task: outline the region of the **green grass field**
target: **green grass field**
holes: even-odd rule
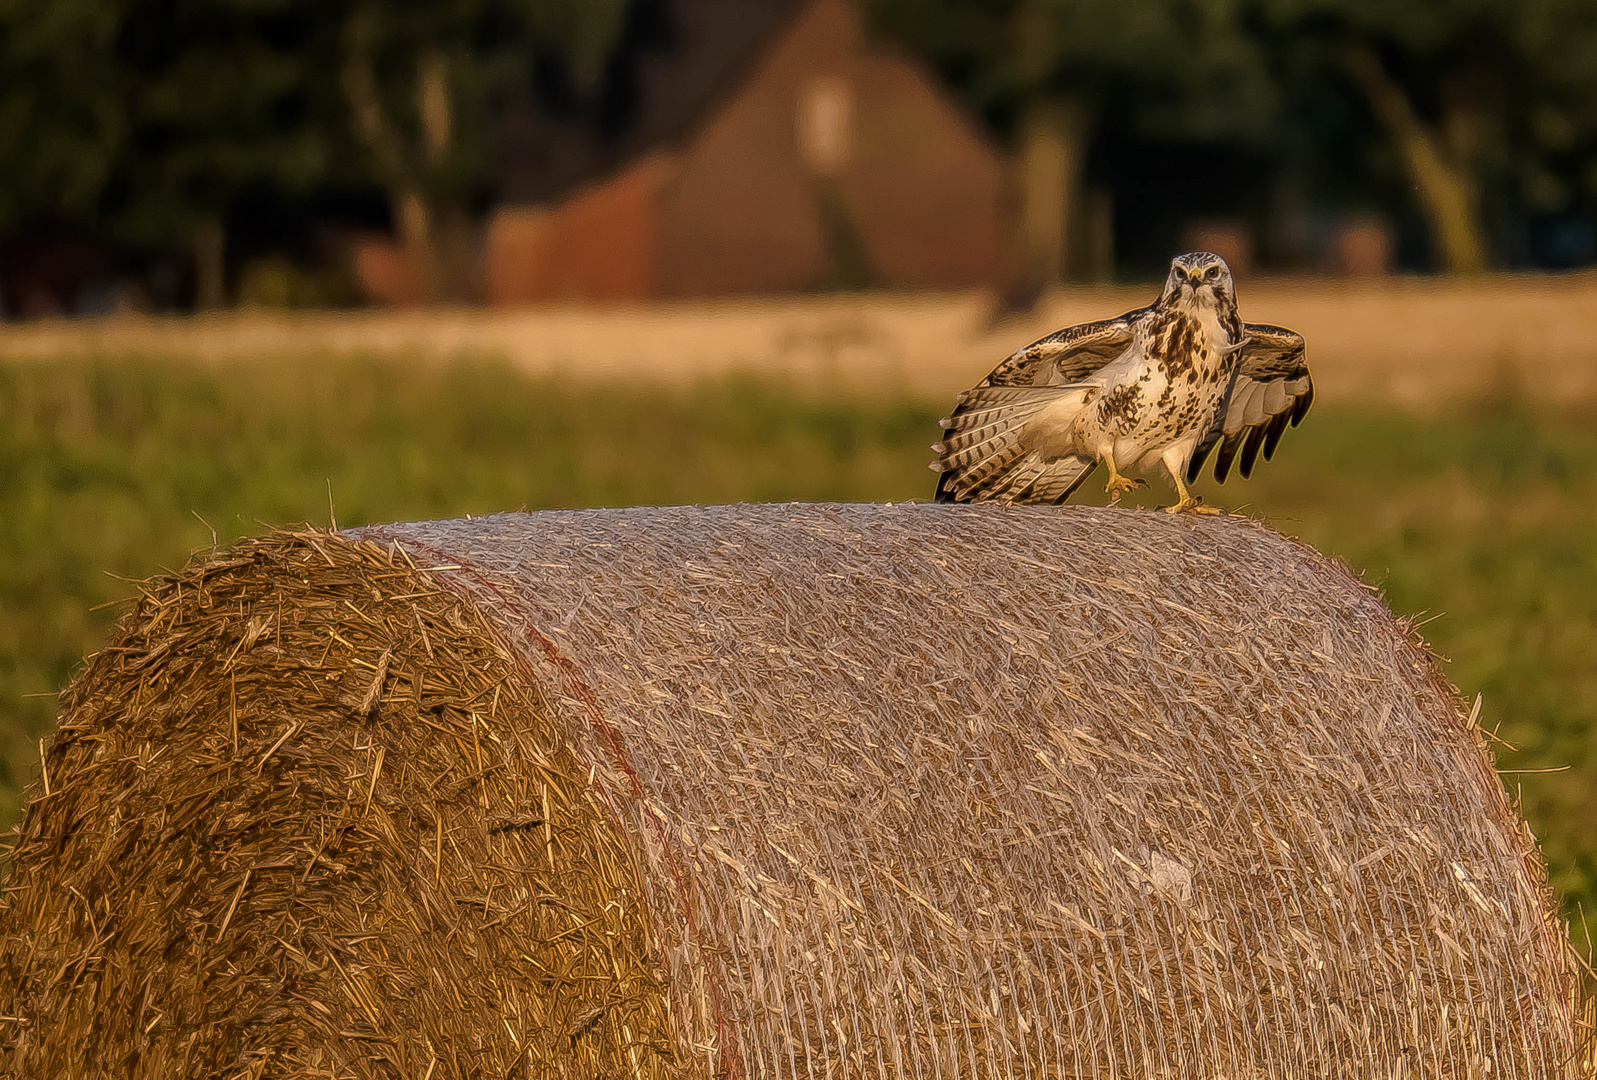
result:
[[[898,500],[929,495],[934,479],[926,469],[941,404],[828,402],[791,387],[726,380],[689,391],[599,390],[524,378],[497,366],[288,361],[216,367],[85,361],[0,366],[0,823],[11,825],[53,719],[55,693],[103,638],[136,580],[182,564],[190,551],[283,524],[329,521],[329,481],[339,525],[540,507],[776,500]],[[1504,740],[1499,766],[1517,772],[1503,779],[1521,797],[1573,917],[1597,906],[1597,758],[1591,743],[1597,700],[1597,424],[1588,416],[1533,413],[1508,401],[1431,418],[1371,409],[1319,407],[1253,480],[1206,490],[1210,501],[1257,515],[1345,560],[1381,588],[1398,614],[1418,617],[1464,693],[1484,692],[1483,722]]]

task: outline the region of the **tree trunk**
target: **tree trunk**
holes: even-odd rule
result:
[[[226,306],[225,251],[226,236],[224,224],[220,216],[206,215],[196,225],[192,236],[195,282],[195,308],[201,311],[217,310]]]
[[[430,302],[438,300],[442,295],[441,283],[442,276],[436,240],[435,219],[427,200],[420,191],[412,187],[400,188],[394,196],[392,211],[396,230],[417,278],[418,288],[423,299]]]
[[[1344,66],[1397,148],[1413,183],[1432,232],[1433,247],[1439,262],[1451,273],[1479,273],[1488,267],[1488,253],[1481,220],[1481,192],[1474,146],[1467,140],[1446,137],[1449,132],[1475,128],[1464,116],[1449,116],[1441,132],[1430,129],[1415,112],[1403,90],[1389,78],[1378,56],[1365,46],[1352,45],[1343,52]]]
[[[434,298],[461,302],[470,298],[472,253],[468,230],[461,214],[442,207],[435,198],[421,208],[427,218],[426,236],[429,244],[430,271]],[[434,49],[422,53],[417,62],[417,103],[423,159],[426,171],[438,170],[446,164],[453,147],[453,105],[449,82],[449,59],[442,50]]]
[[[446,159],[452,145],[452,103],[448,79],[448,57],[441,50],[433,49],[424,53],[417,64],[417,101],[425,157],[429,165],[436,167]]]
[[[1081,269],[1084,279],[1095,282],[1108,282],[1113,280],[1115,271],[1114,240],[1114,206],[1112,192],[1106,187],[1098,187],[1087,191],[1082,201],[1083,211],[1081,232],[1084,243]]]
[[[446,59],[441,52],[430,51],[418,59],[416,67],[416,97],[421,124],[421,148],[418,154],[394,128],[384,109],[373,66],[372,13],[358,8],[346,26],[342,82],[354,130],[376,160],[378,173],[389,192],[394,231],[410,260],[422,299],[435,302],[446,294],[446,274],[439,248],[438,215],[426,188],[425,173],[445,159],[451,144],[451,105],[448,92]]]
[[[1036,290],[1065,280],[1070,270],[1076,227],[1081,220],[1080,193],[1091,123],[1087,109],[1078,100],[1042,99],[1029,109],[1022,123],[1019,175],[1020,274],[1025,285]]]

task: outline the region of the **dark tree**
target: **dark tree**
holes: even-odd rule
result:
[[[1291,57],[1334,73],[1357,93],[1397,159],[1428,226],[1436,264],[1454,272],[1480,272],[1494,261],[1485,218],[1485,198],[1492,179],[1516,181],[1533,202],[1571,203],[1575,192],[1551,190],[1566,183],[1556,177],[1559,155],[1568,169],[1568,152],[1597,121],[1591,104],[1597,92],[1597,7],[1584,0],[1419,0],[1396,4],[1381,0],[1250,0],[1250,11]]]
[[[1271,87],[1230,2],[1194,0],[870,0],[876,26],[934,62],[1017,145],[1021,272],[1034,285],[1064,278],[1082,216],[1080,208],[1084,170],[1098,124],[1110,110],[1121,119],[1212,136],[1238,126],[1257,125],[1272,101]]]
[[[491,146],[492,120],[506,93],[529,82],[537,55],[553,51],[565,59],[565,68],[580,87],[596,83],[622,25],[627,0],[349,0],[342,13],[340,79],[352,132],[366,151],[374,178],[387,193],[396,230],[420,275],[424,293],[431,298],[463,299],[467,290],[466,214],[473,195],[483,191],[494,163]]]

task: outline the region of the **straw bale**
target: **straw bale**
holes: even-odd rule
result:
[[[0,1075],[38,1077],[745,1077],[1534,1078],[1589,1076],[1590,1017],[1530,833],[1510,806],[1477,730],[1420,646],[1374,597],[1334,564],[1252,522],[1085,508],[794,505],[537,513],[263,538],[211,557],[152,587],[67,693],[0,900]]]

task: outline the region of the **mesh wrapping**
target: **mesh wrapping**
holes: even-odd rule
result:
[[[314,900],[354,938],[337,972],[323,964],[215,1046],[218,1076],[273,1062],[287,1075],[585,1075],[774,1077],[1541,1078],[1586,1076],[1587,1012],[1532,838],[1509,804],[1476,729],[1421,648],[1375,597],[1335,564],[1255,523],[1109,509],[792,505],[530,513],[280,538],[245,570],[188,570],[189,592],[151,594],[168,608],[238,609],[230,630],[209,632],[224,654],[295,580],[340,573],[320,670],[360,670],[319,751],[291,756],[317,723],[291,731],[263,714],[242,736],[219,705],[207,716],[220,762],[225,725],[274,792],[326,759],[369,761],[376,745],[413,768],[369,767],[317,812],[364,823],[378,808],[366,870]],[[93,764],[138,758],[139,694],[87,690],[146,678],[162,631],[147,610],[126,624],[132,661],[114,650],[86,675],[46,766],[57,786],[30,809],[6,917],[6,1014],[34,1020],[7,1058],[51,1062],[44,1009],[70,1014],[74,992],[103,1005],[149,971],[84,958],[97,977],[44,985],[70,952],[37,945],[85,927],[61,880],[87,881],[60,793],[75,773],[95,800],[153,781]],[[214,897],[198,922],[248,936],[302,899],[253,888],[223,861],[198,888]],[[339,1007],[349,968],[391,973],[392,1024],[377,1007],[324,1021],[300,997]],[[315,831],[288,802],[280,839],[251,835],[253,865],[318,868],[294,852]],[[455,681],[482,680],[445,710],[414,685],[477,642]],[[610,957],[587,975],[544,978],[554,940]],[[442,604],[415,646],[379,633],[406,604]],[[430,1010],[427,968],[478,996],[443,1021]],[[550,826],[549,776],[572,811],[561,827],[590,837],[584,863]],[[595,895],[590,918],[558,921],[580,893]],[[454,768],[478,777],[480,792],[443,784]],[[609,1040],[611,1058],[580,1058],[588,1041]],[[457,912],[452,928],[426,921],[438,906]],[[128,874],[102,858],[95,882]],[[269,1034],[293,1020],[295,1049]],[[248,577],[218,601],[228,573]],[[452,901],[405,899],[438,888]],[[189,789],[217,769],[185,772]]]

